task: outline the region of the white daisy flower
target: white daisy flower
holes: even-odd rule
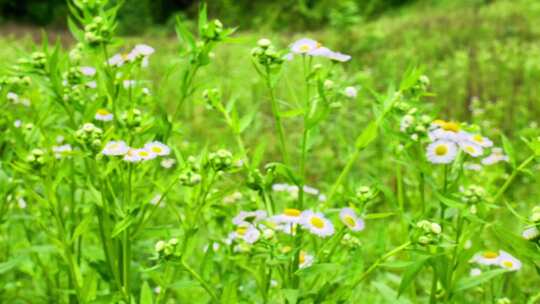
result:
[[[135,150],[136,155],[142,160],[149,160],[153,159],[157,157],[157,154],[150,150],[145,148],[141,148]]]
[[[128,147],[128,149],[124,155],[123,160],[125,161],[134,163],[142,161],[141,160],[141,159],[137,152],[138,152],[137,149],[131,148]]]
[[[20,128],[22,125],[22,121],[19,119],[18,119],[14,121],[13,126],[16,128]]]
[[[356,88],[352,86],[349,86],[344,89],[344,93],[347,97],[352,98],[356,98],[358,92]]]
[[[117,156],[124,155],[129,152],[127,151],[130,149],[124,141],[109,141],[105,146],[103,150],[102,149],[102,154],[110,156]]]
[[[96,73],[96,69],[92,67],[88,66],[83,66],[85,67],[80,67],[80,70],[83,75],[91,77],[95,75]]]
[[[251,244],[255,243],[260,237],[261,233],[260,232],[255,226],[251,225],[245,225],[238,227],[234,232],[234,238],[237,239],[241,239],[245,241],[246,243]]]
[[[516,271],[520,269],[521,269],[522,265],[521,261],[506,252],[501,250],[500,253],[499,262],[499,266],[502,268],[512,271]]]
[[[488,148],[493,146],[493,142],[490,139],[479,134],[474,134],[466,133],[465,137],[466,140],[474,143],[484,148]]]
[[[266,219],[267,215],[266,211],[262,210],[257,210],[255,211],[240,211],[238,215],[234,217],[232,221],[234,225],[240,225],[252,223],[256,223]]]
[[[481,269],[477,268],[472,268],[470,271],[470,276],[477,276],[481,275],[482,272]]]
[[[361,231],[364,229],[365,225],[364,221],[358,217],[353,209],[349,208],[342,208],[340,212],[340,218],[343,223],[349,228],[353,231],[358,232],[356,231]]]
[[[314,261],[314,256],[309,254],[304,251],[300,251],[299,258],[299,268],[302,269],[312,266],[312,265]]]
[[[333,51],[327,56],[326,57],[328,58],[335,61],[341,62],[345,62],[349,61],[352,57],[349,55],[338,52]]]
[[[52,149],[54,153],[56,158],[59,159],[67,154],[72,151],[72,148],[70,144],[64,144],[66,145],[57,146],[53,146]]]
[[[466,153],[472,156],[473,157],[477,157],[482,155],[483,153],[483,148],[480,146],[474,143],[467,141],[460,141],[459,144],[460,148]]]
[[[149,150],[159,156],[165,156],[170,154],[170,148],[166,145],[158,141],[154,141],[152,142],[146,143],[144,146],[144,148]]]
[[[471,261],[471,262],[476,263],[482,265],[490,266],[491,265],[498,265],[499,263],[500,258],[500,254],[499,252],[489,251],[483,251],[485,252],[478,253],[474,255]]]
[[[312,39],[307,38],[303,38],[299,40],[298,40],[292,44],[290,48],[291,48],[292,53],[297,54],[306,54],[312,51],[313,51],[321,46],[320,43]]]
[[[108,63],[109,65],[118,67],[122,66],[125,62],[127,58],[127,55],[121,54],[116,54],[108,60]]]
[[[113,118],[113,114],[108,111],[109,110],[103,109],[98,109],[96,112],[94,119],[101,121],[111,121]]]
[[[137,44],[132,51],[135,55],[141,55],[146,57],[151,55],[156,51],[151,46],[144,44]]]
[[[539,229],[535,226],[527,228],[522,232],[522,237],[527,240],[534,240],[540,237],[540,233]]]
[[[449,122],[442,120],[436,120],[431,123],[430,130],[428,133],[429,138],[433,141],[435,141],[440,139],[453,141],[458,142],[464,137],[464,133],[460,131],[460,125],[455,122]]]
[[[427,148],[427,157],[430,162],[437,164],[447,164],[452,162],[455,158],[457,154],[457,147],[453,142],[445,140],[437,140],[429,145]]]
[[[170,169],[171,168],[175,165],[176,161],[175,159],[171,158],[164,158],[160,163],[161,166],[166,169]]]
[[[278,215],[272,217],[272,220],[277,224],[283,224],[281,223],[290,224],[297,224],[301,222],[302,218],[302,211],[292,208],[285,208],[282,214]]]
[[[332,223],[321,213],[317,213],[310,210],[307,210],[302,213],[301,225],[312,233],[321,237],[326,237],[331,236],[334,232],[334,227]]]
[[[319,190],[315,188],[310,186],[304,185],[303,187],[304,193],[305,193],[316,196],[319,195]]]
[[[320,46],[308,52],[308,56],[309,55],[317,57],[324,57],[329,58],[329,56],[331,56],[332,51],[326,47],[324,47]]]
[[[492,165],[502,161],[506,161],[506,163],[509,159],[508,156],[504,154],[502,149],[500,148],[493,148],[490,155],[483,159],[482,159],[481,163],[484,165]]]

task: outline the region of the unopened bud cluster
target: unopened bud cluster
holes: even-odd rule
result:
[[[103,130],[91,123],[85,123],[82,127],[75,132],[75,136],[77,140],[84,144],[93,148],[94,149],[100,149],[102,144],[101,139],[103,134]]]
[[[418,232],[418,236],[417,240],[419,244],[423,245],[427,245],[437,243],[442,232],[442,227],[438,223],[425,220],[417,222],[416,227]]]
[[[161,240],[156,243],[154,248],[159,257],[167,259],[172,257],[175,254],[178,243],[179,243],[177,238],[173,238],[168,241],[165,241]]]
[[[283,56],[273,45],[270,40],[263,38],[258,41],[258,46],[253,49],[251,53],[252,57],[262,66],[275,67],[279,66],[284,62]]]

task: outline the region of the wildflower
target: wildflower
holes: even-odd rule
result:
[[[133,163],[141,161],[141,159],[137,152],[137,149],[132,148],[128,148],[125,154],[124,155],[123,160],[128,162],[132,162]]]
[[[168,169],[172,168],[175,165],[176,161],[176,160],[172,158],[166,158],[161,161],[160,164],[163,168]]]
[[[499,264],[500,258],[500,254],[499,252],[489,251],[483,251],[485,252],[478,253],[474,255],[471,261],[472,262],[482,265],[486,265],[486,266]]]
[[[456,145],[452,142],[447,140],[442,140],[442,139],[434,142],[430,144],[427,148],[427,156],[429,161],[436,164],[447,164],[452,162],[455,158],[457,153],[457,149]]]
[[[170,148],[166,145],[158,141],[154,141],[144,145],[144,148],[154,153],[158,156],[165,156],[170,154]]]
[[[500,253],[499,262],[499,266],[502,268],[512,271],[516,271],[520,269],[521,269],[522,265],[521,261],[506,252],[501,250]]]
[[[111,121],[113,118],[113,114],[108,111],[109,110],[103,109],[98,109],[96,112],[94,119],[101,121]]]
[[[117,156],[124,155],[129,152],[127,151],[130,149],[124,141],[109,141],[105,146],[103,150],[102,149],[102,154],[110,156]]]
[[[462,137],[463,137],[463,133],[460,133],[461,128],[459,124],[455,122],[450,122],[442,120],[436,120],[431,123],[430,130],[428,134],[429,138],[433,141],[440,140],[438,139],[448,140],[456,142],[459,142]]]
[[[486,148],[493,146],[493,142],[490,139],[479,134],[475,134],[465,133],[464,135],[464,139],[467,141],[469,141],[481,147]]]
[[[338,52],[330,52],[326,57],[332,60],[340,62],[346,62],[350,60],[352,56]]]
[[[473,157],[477,157],[483,154],[483,148],[480,146],[474,143],[467,141],[460,141],[459,144],[460,148],[466,153],[472,156]]]
[[[538,239],[540,236],[540,232],[536,226],[531,226],[533,227],[525,228],[527,229],[523,230],[522,235],[523,238],[530,241]]]
[[[314,261],[314,256],[309,254],[304,251],[300,251],[299,258],[299,268],[303,269],[308,267],[312,266],[312,265]]]
[[[148,160],[156,158],[157,156],[154,152],[145,148],[140,148],[142,149],[136,149],[135,151],[136,155],[141,159],[139,160]]]
[[[235,217],[234,217],[232,221],[234,225],[239,225],[259,222],[263,220],[267,217],[267,215],[266,211],[262,210],[258,210],[254,211],[240,211],[240,213]]]
[[[96,73],[96,69],[92,67],[86,66],[82,67],[80,67],[80,70],[83,75],[88,76],[90,77],[95,75]]]
[[[300,223],[301,219],[302,211],[292,208],[285,208],[282,214],[273,217],[273,220],[277,223],[296,224]]]
[[[63,156],[67,154],[72,151],[72,149],[71,145],[67,144],[59,146],[53,146],[52,149],[54,153],[56,158],[59,159]]]
[[[321,46],[317,41],[307,38],[303,38],[299,40],[298,40],[292,44],[290,48],[291,48],[292,53],[297,54],[306,54],[315,50]]]
[[[353,231],[358,232],[356,231],[361,231],[364,229],[365,225],[364,221],[362,219],[358,218],[356,214],[353,209],[349,208],[342,208],[340,212],[340,218],[343,223],[349,228]]]
[[[251,244],[255,243],[259,238],[261,234],[260,231],[254,226],[249,224],[247,225],[243,225],[239,227],[235,230],[235,238],[243,239],[246,243]]]
[[[350,98],[356,98],[358,92],[356,88],[352,86],[349,86],[344,89],[344,91],[345,95]]]
[[[18,119],[14,121],[13,126],[16,128],[20,128],[22,125],[22,121]]]
[[[151,55],[156,51],[151,46],[144,44],[137,44],[132,51],[132,53],[136,56],[142,56],[146,57]]]
[[[314,212],[310,210],[307,210],[301,213],[301,225],[312,233],[321,237],[326,237],[332,235],[334,232],[334,227],[332,223],[326,218],[325,218],[323,214]]]
[[[481,163],[484,165],[492,165],[502,161],[508,161],[509,159],[507,155],[504,155],[503,150],[500,148],[493,148],[490,155],[483,159],[482,159]]]

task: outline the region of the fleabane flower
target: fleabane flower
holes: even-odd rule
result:
[[[440,140],[440,139],[458,142],[460,141],[464,134],[461,130],[461,128],[459,124],[455,122],[446,121],[442,120],[436,120],[431,123],[430,130],[428,134],[429,138],[433,141]]]
[[[482,155],[483,153],[483,149],[481,146],[469,141],[460,141],[459,144],[460,148],[466,153],[472,156],[473,157],[477,157]]]
[[[313,234],[317,235],[324,238],[330,236],[334,234],[334,227],[332,223],[321,213],[317,213],[310,210],[307,210],[301,213],[301,226],[308,230]]]
[[[260,237],[261,233],[260,232],[255,226],[251,225],[247,224],[249,225],[243,225],[237,228],[234,232],[234,239],[241,239],[245,241],[246,243],[251,244],[255,243]]]
[[[298,209],[292,208],[285,208],[282,214],[277,215],[271,218],[277,224],[285,223],[286,224],[299,224],[302,218],[301,216],[303,212]]]
[[[465,137],[467,137],[465,139],[479,146],[484,148],[488,148],[493,146],[493,142],[488,138],[483,136],[480,134],[474,134],[466,133]]]
[[[521,269],[522,265],[521,261],[514,257],[510,254],[506,252],[501,250],[500,252],[499,261],[499,266],[510,271],[517,271]]]
[[[152,142],[146,143],[144,146],[144,148],[154,153],[158,156],[165,156],[170,154],[170,148],[166,145],[158,141],[154,141]]]
[[[302,269],[312,266],[312,265],[314,261],[314,256],[309,254],[306,252],[302,250],[299,255],[299,268]]]
[[[103,109],[98,109],[94,117],[96,120],[103,121],[111,121],[113,118],[113,114],[108,111],[109,110]]]
[[[492,165],[502,161],[507,161],[509,160],[508,156],[504,154],[502,149],[497,147],[496,148],[492,148],[491,154],[485,158],[480,161],[484,165]]]
[[[342,208],[340,212],[340,218],[343,223],[354,232],[362,231],[364,229],[365,225],[364,221],[358,217],[353,209],[349,208]]]
[[[124,141],[109,141],[105,146],[103,150],[102,149],[102,154],[109,156],[116,156],[125,155],[129,150],[130,149]]]
[[[457,148],[456,144],[450,141],[446,140],[438,140],[428,145],[427,150],[427,157],[430,162],[437,164],[447,164],[452,162],[455,158],[457,154]]]
[[[238,215],[234,217],[232,221],[234,225],[239,225],[253,223],[257,223],[265,219],[266,219],[267,215],[266,211],[262,210],[258,210],[254,211],[240,211]]]
[[[140,162],[141,160],[141,159],[137,152],[137,149],[128,147],[127,151],[124,154],[123,160],[129,162],[133,163]]]
[[[315,50],[320,47],[322,47],[320,43],[312,39],[307,38],[303,38],[299,40],[298,40],[292,44],[290,48],[292,53],[299,54],[306,54]]]
[[[142,160],[150,160],[156,158],[157,156],[154,152],[148,149],[144,148],[140,148],[135,150],[136,155]]]
[[[346,62],[350,60],[352,56],[338,52],[332,51],[326,56],[324,56],[332,60],[340,62]]]
[[[135,55],[146,56],[144,57],[152,55],[155,51],[151,46],[144,44],[137,44],[132,51]]]
[[[499,263],[500,254],[499,252],[491,251],[484,251],[474,255],[471,261],[471,262],[487,266],[494,265],[498,265]]]

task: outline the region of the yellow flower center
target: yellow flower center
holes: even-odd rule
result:
[[[512,261],[506,260],[507,261],[503,261],[502,264],[504,267],[508,268],[512,268],[514,264],[513,263]]]
[[[478,142],[479,143],[483,143],[484,141],[483,137],[479,134],[477,134],[472,137],[474,141]]]
[[[356,221],[353,217],[349,215],[345,215],[343,218],[343,222],[348,226],[350,227],[354,227],[356,225]]]
[[[162,152],[162,148],[158,146],[154,146],[150,149],[154,152],[157,153],[157,154]]]
[[[311,50],[309,49],[311,49],[309,45],[305,44],[303,46],[302,44],[299,48],[301,52],[307,52]]]
[[[445,123],[441,125],[441,128],[447,131],[458,132],[460,130],[460,126],[457,123],[453,122],[445,122]]]
[[[243,236],[246,232],[247,231],[247,227],[239,227],[236,229],[236,233]]]
[[[139,156],[145,157],[149,156],[149,153],[148,152],[143,150],[144,151],[139,151]]]
[[[434,120],[432,123],[439,126],[443,126],[446,122],[443,120]]]
[[[443,156],[447,154],[448,152],[448,147],[445,145],[437,145],[435,149],[435,154],[438,156]]]
[[[105,109],[98,109],[96,112],[97,114],[103,116],[108,115],[111,113]]]
[[[494,259],[498,257],[498,253],[491,251],[487,251],[483,253],[483,257],[489,259]]]
[[[122,60],[127,60],[129,57],[129,53],[122,53],[121,56]]]
[[[466,146],[465,149],[467,152],[471,153],[475,153],[476,151],[474,147],[470,146]]]
[[[297,217],[299,217],[301,213],[301,211],[297,209],[291,208],[287,208],[284,210],[284,214],[288,216]]]
[[[299,264],[304,264],[304,263],[306,259],[306,255],[304,251],[301,251],[299,257]]]
[[[325,227],[325,222],[320,218],[315,216],[310,219],[310,223],[315,227],[319,229],[321,229]]]

